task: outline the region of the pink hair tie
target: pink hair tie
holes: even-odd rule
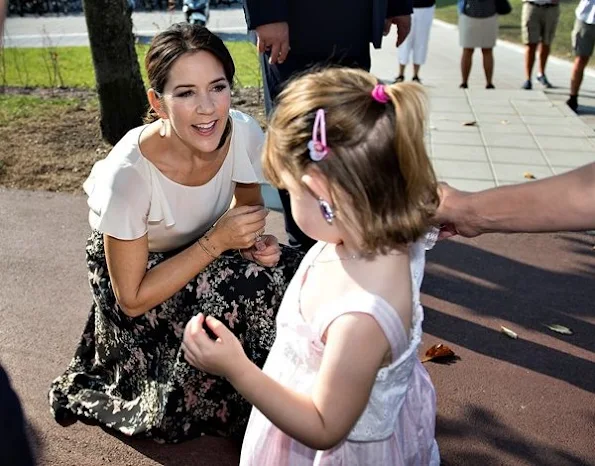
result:
[[[385,89],[385,85],[381,84],[376,84],[371,93],[372,98],[376,101],[380,103],[385,104],[389,102],[390,100],[389,96],[386,94]]]
[[[308,147],[311,159],[316,162],[323,160],[327,155],[329,151],[327,144],[326,137],[325,110],[319,108],[316,113],[315,121],[313,126],[312,139],[308,142],[307,147]]]

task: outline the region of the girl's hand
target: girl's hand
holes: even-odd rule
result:
[[[189,321],[185,328],[182,345],[186,361],[193,366],[210,373],[228,378],[241,371],[242,364],[248,360],[239,341],[233,333],[218,320],[209,316],[205,319],[204,314],[200,313]],[[215,341],[210,338],[203,326],[204,324],[218,337]]]
[[[226,212],[217,222],[213,230],[209,235],[210,240],[221,252],[232,249],[246,249],[253,246],[265,227],[265,222],[268,211],[261,205],[254,206],[242,206],[233,208]]]
[[[277,238],[272,235],[263,235],[260,241],[256,242],[252,248],[242,251],[242,254],[245,259],[253,261],[264,267],[275,267],[279,262],[281,255],[281,250]]]

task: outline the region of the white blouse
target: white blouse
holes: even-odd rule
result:
[[[200,186],[184,186],[166,177],[140,151],[139,138],[146,125],[131,130],[114,147],[105,159],[96,162],[82,187],[88,196],[89,220],[91,227],[117,239],[132,240],[148,234],[149,252],[165,252],[187,244],[204,234],[229,207],[237,184],[265,183],[260,158],[264,135],[257,122],[249,116],[239,111],[230,110],[233,126],[229,150],[220,169],[210,181]]]

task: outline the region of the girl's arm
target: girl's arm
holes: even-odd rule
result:
[[[222,323],[211,317],[206,318],[206,324],[218,337],[217,341],[210,340],[203,328],[204,318],[202,314],[192,319],[186,328],[184,338],[184,347],[187,360],[192,364],[206,371],[225,376],[242,395],[285,433],[307,446],[319,450],[329,449],[346,437],[366,407],[377,373],[390,346],[382,330],[371,316],[361,313],[351,313],[339,317],[328,328],[322,363],[311,396],[296,392],[284,386],[267,376],[245,356],[238,340]]]

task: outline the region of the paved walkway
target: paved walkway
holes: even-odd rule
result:
[[[446,465],[574,466],[595,464],[595,286],[595,237],[582,234],[487,236],[472,240],[444,241],[429,253],[423,300],[426,312],[422,351],[438,341],[449,345],[462,359],[452,365],[426,364],[438,392],[437,438]],[[149,441],[125,441],[97,428],[79,423],[63,429],[50,418],[45,394],[51,380],[62,371],[72,356],[90,305],[84,261],[87,210],[84,196],[40,192],[0,191],[0,358],[11,375],[32,426],[42,466],[173,465],[213,466],[237,464],[237,446],[225,439],[203,438],[177,445],[159,445]],[[539,177],[573,166],[579,158],[592,154],[590,132],[581,118],[569,114],[556,101],[556,96],[515,90],[522,80],[522,56],[513,48],[496,48],[496,91],[484,91],[476,68],[470,91],[458,91],[458,49],[455,30],[435,25],[428,66],[423,68],[423,77],[432,97],[433,112],[429,140],[436,168],[443,178],[468,189],[523,180],[525,170]],[[374,54],[374,69],[383,79],[393,79],[397,53],[388,46]],[[550,80],[561,85],[567,81],[568,65],[551,63]],[[556,323],[570,327],[575,333],[567,337],[550,331],[544,325]],[[281,216],[273,212],[268,230],[283,237]],[[511,340],[499,331],[502,324],[517,332],[520,338]],[[586,91],[595,93],[595,81],[590,77],[585,81]],[[461,126],[475,120],[476,126]]]
[[[74,46],[89,45],[84,15],[77,15],[61,16],[49,15],[41,17],[30,16],[22,17],[9,17],[5,26],[5,47],[41,47],[49,45],[58,46]],[[220,7],[211,9],[209,24],[210,29],[222,35],[224,39],[234,38],[238,35],[245,37],[246,31],[246,25],[242,8],[237,5],[230,7]],[[152,36],[168,27],[173,23],[185,21],[185,17],[180,10],[169,12],[133,12],[134,35],[142,38]]]
[[[570,74],[570,63],[556,58],[550,60],[547,70],[549,79],[560,87],[544,93],[534,81],[534,91],[519,90],[524,79],[522,47],[500,41],[495,50],[495,90],[486,90],[480,51],[476,51],[469,90],[457,89],[460,82],[458,34],[456,27],[436,21],[432,30],[427,64],[422,67],[420,75],[431,97],[430,152],[437,174],[444,180],[461,189],[478,190],[501,185],[526,181],[529,175],[539,178],[563,172],[595,160],[595,88],[595,73],[589,71],[585,77],[580,98],[582,115],[578,116],[565,105]],[[396,74],[397,60],[395,51],[385,47],[373,53],[373,72],[385,80],[393,80]],[[412,70],[409,66],[407,78],[410,79]]]

